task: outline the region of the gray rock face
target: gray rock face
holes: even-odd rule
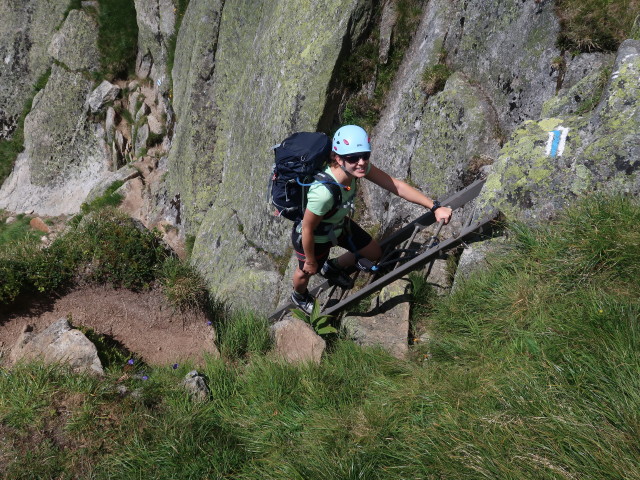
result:
[[[441,198],[464,187],[467,179],[474,179],[477,162],[492,162],[499,152],[499,139],[496,134],[496,115],[479,88],[470,84],[464,75],[455,72],[447,82],[443,91],[425,100],[421,113],[412,126],[403,123],[398,133],[402,139],[412,131],[410,152],[406,158],[395,158],[399,161],[392,169],[406,169],[406,173],[400,175],[434,198]],[[399,219],[408,220],[423,214],[423,209],[396,197],[369,182],[364,182],[368,203],[383,221],[384,226],[396,223]],[[381,151],[386,152],[390,150],[389,146],[384,146]],[[376,160],[381,157],[376,153]]]
[[[498,208],[509,217],[534,222],[552,217],[556,211],[570,204],[577,196],[594,191],[624,192],[636,195],[640,194],[640,108],[640,41],[627,40],[620,47],[609,83],[597,108],[587,117],[571,115],[526,122],[518,129],[502,151],[479,197],[479,203],[483,209]]]
[[[380,346],[396,358],[404,358],[408,352],[408,343],[410,308],[410,297],[407,293],[408,281],[401,279],[384,288],[376,298],[374,308],[368,315],[351,315],[344,318],[343,325],[352,339],[362,346]]]
[[[147,146],[149,135],[149,127],[146,123],[136,130],[135,139],[135,143],[134,152],[136,156],[140,156],[143,152],[143,151]]]
[[[587,53],[578,55],[570,58],[566,58],[566,71],[563,76],[562,80],[561,87],[557,93],[559,96],[563,91],[565,92],[593,73],[603,68],[612,66],[616,56],[614,53],[605,53],[597,52],[595,53]]]
[[[140,78],[150,78],[163,81],[166,77],[167,46],[169,38],[174,34],[175,20],[175,6],[171,0],[135,0],[138,29],[138,56],[136,72]]]
[[[32,96],[32,87],[41,75],[49,69],[50,61],[47,50],[55,30],[61,23],[67,6],[66,2],[52,2],[45,0],[26,0],[20,1],[0,0],[0,66],[0,140],[12,136],[25,101]]]
[[[60,31],[51,42],[51,50],[64,63],[52,65],[49,79],[46,86],[39,95],[24,123],[25,149],[18,157],[13,171],[0,189],[0,208],[15,211],[33,210],[42,215],[76,214],[89,191],[109,172],[111,154],[104,140],[105,132],[102,125],[91,123],[88,116],[89,102],[97,105],[96,94],[92,98],[93,85],[87,70],[75,71],[69,66],[92,69],[93,61],[97,61],[96,51],[97,31],[91,19],[81,11],[72,11]]]
[[[555,96],[545,102],[542,112],[542,118],[548,118],[576,114],[581,114],[581,111],[589,111],[599,99],[598,97],[602,92],[607,75],[615,60],[615,54],[592,53],[580,55],[569,61],[563,78],[562,85]]]
[[[12,173],[0,188],[0,207],[12,211],[33,210],[42,215],[56,215],[77,213],[88,192],[109,172],[109,151],[104,140],[105,134],[102,126],[88,122],[86,100],[92,89],[92,83],[81,74],[69,71],[54,64],[50,78],[36,107],[30,112],[25,121],[25,151],[19,155]]]
[[[302,363],[309,362],[320,363],[321,358],[326,346],[326,342],[316,334],[310,325],[298,319],[289,316],[271,326],[271,334],[274,341],[274,349],[277,354],[286,360],[291,363]]]
[[[194,234],[202,220],[203,212],[213,199],[221,179],[221,165],[213,160],[212,150],[215,144],[214,138],[216,133],[216,114],[213,110],[213,102],[214,88],[212,82],[222,6],[221,1],[199,2],[190,2],[183,20],[183,25],[178,35],[172,79],[174,84],[173,103],[177,121],[169,162],[172,171],[169,175],[169,182],[173,190],[185,200],[185,207],[182,216],[187,223],[186,228]]]
[[[373,162],[393,175],[403,179],[408,178],[428,195],[441,197],[460,188],[462,178],[479,158],[495,158],[503,140],[503,135],[510,132],[523,120],[537,118],[545,100],[554,95],[559,74],[551,68],[553,58],[560,54],[554,45],[559,27],[552,4],[506,0],[488,3],[463,1],[435,0],[425,6],[422,21],[401,66],[379,123],[373,134]],[[382,219],[383,229],[401,218],[415,217],[418,212],[405,202],[391,198],[376,187],[366,185],[367,203],[375,218]],[[444,58],[451,71],[458,73],[451,77],[443,92],[430,99],[421,86],[423,72]]]
[[[188,373],[185,377],[183,384],[185,388],[196,401],[201,402],[207,401],[210,397],[211,393],[204,376],[200,374],[196,369]]]
[[[62,318],[37,335],[28,330],[23,333],[12,350],[9,358],[12,364],[21,361],[28,361],[41,360],[47,363],[62,363],[67,364],[76,372],[83,372],[101,375],[104,373],[102,365],[98,357],[96,348],[80,330],[72,329],[67,320]]]
[[[111,145],[114,140],[116,121],[116,113],[113,107],[108,107],[106,115],[105,124],[106,140],[108,145]]]
[[[83,70],[92,71],[98,70],[100,66],[96,35],[97,25],[93,19],[81,10],[71,10],[60,30],[54,35],[47,52],[56,60],[62,63],[69,69],[73,71],[79,71]]]
[[[169,189],[181,196],[187,233],[197,234],[192,260],[204,274],[213,290],[234,303],[244,303],[268,312],[274,307],[277,296],[273,291],[280,279],[273,256],[288,255],[286,230],[291,227],[270,217],[264,199],[265,180],[272,165],[271,146],[291,132],[299,130],[315,130],[324,113],[327,90],[343,44],[360,35],[364,19],[369,15],[368,2],[349,0],[333,0],[316,9],[299,8],[299,4],[290,0],[277,0],[267,9],[256,9],[253,3],[226,2],[222,11],[220,2],[190,2],[179,34],[173,75],[176,117],[178,122],[170,155]]]
[[[105,79],[88,97],[87,104],[91,112],[94,113],[98,112],[105,104],[116,99],[120,92],[120,87],[112,84]]]
[[[426,67],[437,63],[441,45],[449,27],[448,19],[450,2],[436,1],[428,3],[413,41],[398,72],[392,89],[389,93],[380,121],[372,134],[373,147],[371,161],[395,177],[406,179],[409,175],[416,143],[421,131],[421,125],[423,121],[423,110],[428,97],[421,87],[421,76]],[[367,182],[363,182],[368,206],[375,218],[384,218],[386,211],[384,204],[390,197]],[[442,174],[437,179],[432,177],[431,182],[444,183]]]
[[[151,78],[156,89],[158,103],[162,111],[170,114],[171,110],[169,106],[170,78],[168,70],[168,47],[171,42],[171,38],[175,35],[176,15],[176,9],[172,0],[135,0],[138,29],[138,50],[136,64],[136,73],[139,78]]]
[[[379,59],[380,63],[386,64],[388,59],[389,52],[391,45],[391,39],[398,15],[396,3],[392,1],[385,1],[383,7],[380,28],[380,40]]]
[[[451,26],[443,45],[454,70],[460,70],[481,87],[496,110],[500,128],[508,134],[523,121],[539,117],[543,102],[555,93],[559,71],[553,67],[553,60],[561,53],[555,46],[560,27],[552,2],[523,2],[519,0],[499,0],[491,2],[478,2],[456,1],[456,13],[450,16]]]

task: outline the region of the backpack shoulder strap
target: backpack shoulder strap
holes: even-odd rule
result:
[[[320,172],[314,175],[314,179],[321,183],[328,189],[332,196],[333,200],[333,206],[331,210],[325,215],[325,218],[332,216],[337,210],[342,203],[342,189],[343,187],[336,182],[335,179],[325,172]]]

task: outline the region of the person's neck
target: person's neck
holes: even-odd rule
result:
[[[352,178],[353,177],[343,170],[339,165],[334,165],[336,166],[331,166],[332,173],[338,182],[345,186],[350,186]]]

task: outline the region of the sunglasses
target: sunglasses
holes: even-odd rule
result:
[[[350,155],[341,155],[341,158],[348,163],[353,164],[357,163],[360,159],[363,159],[364,161],[368,161],[370,157],[370,153],[368,152],[364,152],[366,153],[362,153]]]

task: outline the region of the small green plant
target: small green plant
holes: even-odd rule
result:
[[[155,146],[161,143],[164,139],[166,135],[166,130],[164,129],[159,133],[155,133],[151,131],[150,130],[148,140],[147,142],[149,146]]]
[[[160,281],[165,296],[172,304],[176,308],[180,310],[197,309],[205,310],[208,299],[208,293],[204,279],[198,274],[192,266],[174,257],[168,257],[161,266],[159,274]]]
[[[116,112],[128,125],[132,126],[136,123],[130,111],[119,103],[114,106],[114,109]]]
[[[99,359],[105,369],[122,366],[126,364],[129,359],[133,358],[133,354],[125,348],[123,344],[112,337],[108,335],[99,334],[94,330],[88,327],[78,326],[76,328],[82,332],[96,347]],[[68,322],[73,323],[70,317]]]
[[[66,242],[74,242],[76,248],[81,252],[82,258],[87,266],[86,275],[93,281],[131,289],[146,289],[156,277],[157,269],[168,255],[160,240],[160,234],[156,231],[149,231],[124,214],[111,207],[107,207],[93,213],[90,217],[86,216],[73,233],[65,237]]]
[[[81,206],[81,212],[85,215],[93,211],[96,211],[108,206],[112,207],[116,207],[120,205],[123,199],[123,195],[115,192],[125,183],[122,181],[115,181],[107,188],[104,194],[88,203],[83,203]]]
[[[612,72],[611,67],[605,67],[600,72],[596,80],[592,95],[581,103],[576,111],[577,115],[583,115],[593,110],[599,103],[602,98],[604,91]]]
[[[556,70],[564,70],[566,67],[566,61],[564,57],[565,56],[559,55],[561,56],[557,56],[552,59],[551,64],[552,68]]]
[[[69,282],[74,274],[77,264],[78,256],[74,254],[70,245],[58,239],[48,248],[43,249],[37,240],[29,237],[4,245],[0,250],[0,304],[8,304],[14,301],[21,293],[49,293]]]
[[[318,300],[316,298],[311,314],[308,315],[300,309],[295,309],[291,310],[292,315],[297,318],[311,325],[316,333],[321,336],[337,333],[337,329],[330,324],[331,317],[327,315],[321,315],[321,306]]]
[[[381,110],[380,102],[364,94],[360,94],[353,97],[348,101],[342,116],[342,122],[346,124],[357,124],[370,131],[378,123]]]
[[[432,65],[426,68],[422,76],[422,87],[427,95],[433,95],[443,90],[447,80],[450,76],[452,72],[446,65],[447,64],[439,63],[438,64]]]

